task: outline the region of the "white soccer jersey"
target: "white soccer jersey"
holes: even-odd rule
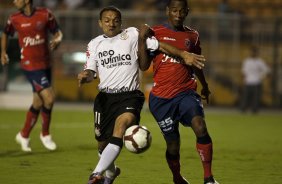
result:
[[[135,89],[139,89],[139,65],[137,60],[138,42],[138,31],[135,27],[131,27],[124,30],[119,34],[114,37],[109,38],[104,35],[101,35],[91,40],[88,46],[86,54],[87,56],[86,64],[84,70],[88,69],[93,71],[97,73],[99,77],[100,81],[98,87],[99,91],[110,93],[116,93],[137,90]],[[153,50],[157,50],[159,45],[157,40],[153,37],[154,38],[147,39],[147,45],[148,49]]]
[[[263,79],[270,71],[270,69],[269,68],[261,58],[248,58],[244,60],[243,65],[242,71],[245,77],[245,83],[249,85],[257,85],[261,83]]]

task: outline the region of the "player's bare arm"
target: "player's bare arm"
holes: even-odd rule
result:
[[[9,63],[9,59],[6,51],[7,49],[7,47],[8,35],[3,32],[1,38],[1,62],[2,66],[4,66],[8,64]]]
[[[149,55],[147,49],[146,40],[150,35],[151,37],[152,32],[151,28],[147,25],[145,24],[141,26],[139,30],[138,43],[138,54],[139,68],[143,71],[147,70],[150,66],[151,62],[151,59]]]
[[[205,99],[208,105],[209,102],[209,96],[211,93],[209,89],[208,84],[205,78],[205,76],[203,70],[195,67],[193,67],[193,69],[202,86],[201,93],[201,97],[204,101]]]
[[[203,55],[199,55],[192,53],[186,52],[188,51],[181,50],[175,47],[163,42],[159,42],[160,46],[159,50],[169,55],[171,55],[182,58],[183,59],[182,63],[190,66],[194,66],[200,69],[201,69],[204,67],[204,63],[206,60],[204,56]]]
[[[80,72],[77,77],[78,81],[78,86],[80,87],[82,84],[91,82],[95,77],[95,72],[91,70],[85,70],[81,72]]]
[[[203,55],[199,55],[182,50],[179,49],[173,46],[163,42],[159,42],[159,50],[169,55],[171,55],[182,58],[183,59],[182,63],[190,66],[194,66],[200,69],[204,68],[204,63],[206,60],[204,56]],[[140,68],[143,71],[149,68],[150,64],[150,60],[147,53],[146,44],[146,39],[151,36],[153,35],[153,31],[149,26],[145,24],[140,27],[140,29],[138,41],[138,49]]]
[[[51,50],[53,50],[57,49],[60,44],[62,40],[63,36],[62,32],[59,30],[59,31],[55,33],[55,34],[50,42],[50,46],[49,44]]]

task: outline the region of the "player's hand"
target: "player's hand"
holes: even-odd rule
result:
[[[144,39],[148,39],[146,38],[153,36],[154,34],[153,30],[151,29],[149,25],[145,24],[144,24],[140,27],[139,32],[139,37]]]
[[[62,41],[63,35],[63,34],[60,30],[56,32],[52,38],[49,44],[50,50],[52,51],[58,48],[58,47]]]
[[[204,86],[201,91],[201,97],[204,101],[205,99],[208,105],[209,103],[209,96],[211,93],[208,87],[209,86]]]
[[[192,53],[186,52],[188,51],[183,51],[181,54],[181,56],[184,62],[184,64],[191,66],[193,65],[198,68],[201,69],[204,67],[204,63],[206,60],[204,56],[203,55],[199,55]]]
[[[81,72],[80,72],[77,77],[78,81],[78,85],[80,88],[82,84],[87,83],[93,80],[95,76],[92,74],[94,73],[88,70],[86,70]]]
[[[6,53],[2,53],[4,54],[1,54],[1,62],[2,66],[4,66],[8,64],[9,64],[9,58],[7,54]]]
[[[87,71],[83,71],[79,73],[77,77],[78,81],[78,85],[80,88],[82,84],[86,83],[87,79],[89,76],[88,72]]]
[[[55,39],[53,39],[52,41],[51,39],[49,46],[51,51],[56,50],[60,44],[62,42]]]

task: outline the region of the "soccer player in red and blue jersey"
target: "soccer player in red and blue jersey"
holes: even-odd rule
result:
[[[20,144],[23,151],[28,152],[32,151],[29,145],[29,135],[37,120],[40,112],[42,117],[42,130],[40,136],[40,138],[44,146],[49,150],[56,150],[56,145],[51,136],[49,131],[52,109],[55,96],[51,84],[51,64],[49,51],[55,50],[62,40],[63,35],[52,13],[47,8],[39,8],[33,7],[33,3],[32,0],[13,0],[14,4],[19,11],[11,15],[8,20],[1,37],[1,62],[3,66],[9,63],[8,55],[6,53],[9,36],[13,36],[16,31],[18,33],[18,37],[21,55],[20,65],[26,77],[32,86],[33,92],[33,101],[27,113],[24,126],[16,137],[16,141]],[[52,33],[53,36],[49,43],[48,39],[48,32]]]
[[[204,184],[219,184],[213,179],[212,168],[212,161],[213,149],[212,140],[208,132],[204,117],[203,105],[201,101],[201,96],[196,93],[197,84],[195,75],[199,79],[203,87],[201,93],[202,97],[208,101],[208,97],[210,92],[201,67],[196,67],[183,62],[178,58],[159,52],[155,52],[152,60],[154,75],[153,74],[154,84],[149,99],[149,106],[150,110],[157,122],[162,132],[167,145],[166,154],[166,159],[169,167],[173,175],[173,180],[175,184],[188,184],[188,181],[181,175],[180,168],[180,142],[179,123],[186,127],[191,127],[196,136],[196,147],[202,162],[204,171]],[[183,25],[186,17],[189,11],[187,0],[169,0],[166,9],[166,13],[169,21],[165,24],[153,27],[154,36],[161,42],[167,43],[187,52],[197,54],[201,54],[201,50],[199,37],[199,33],[195,30]],[[143,59],[139,57],[141,65],[149,66],[150,62],[149,58]]]

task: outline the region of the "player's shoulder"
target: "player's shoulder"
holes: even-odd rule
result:
[[[139,34],[139,30],[135,27],[129,27],[125,29],[124,29],[121,34],[131,34],[135,35],[135,36]]]
[[[108,38],[104,35],[100,35],[96,37],[91,40],[90,43],[103,41],[104,40]]]
[[[37,7],[34,9],[38,12],[47,13],[51,12],[48,8],[44,7]]]
[[[135,27],[129,27],[125,29],[126,31],[131,32],[135,32],[139,30]]]
[[[35,10],[37,14],[45,15],[49,17],[53,17],[52,11],[49,9],[45,7],[36,7]]]
[[[97,45],[107,39],[108,38],[104,35],[100,35],[96,37],[91,40],[88,44],[89,47],[95,47],[93,46]]]
[[[197,30],[187,26],[184,26],[185,33],[186,32],[194,34],[199,35],[198,31]]]
[[[122,32],[118,35],[119,39],[124,40],[137,40],[137,38],[139,34],[139,30],[135,27],[129,27],[127,28],[122,30]]]
[[[11,19],[18,17],[22,15],[22,12],[18,11],[14,13],[13,12],[10,16],[10,20]]]
[[[164,25],[157,25],[150,27],[155,31],[159,31],[167,29]]]

